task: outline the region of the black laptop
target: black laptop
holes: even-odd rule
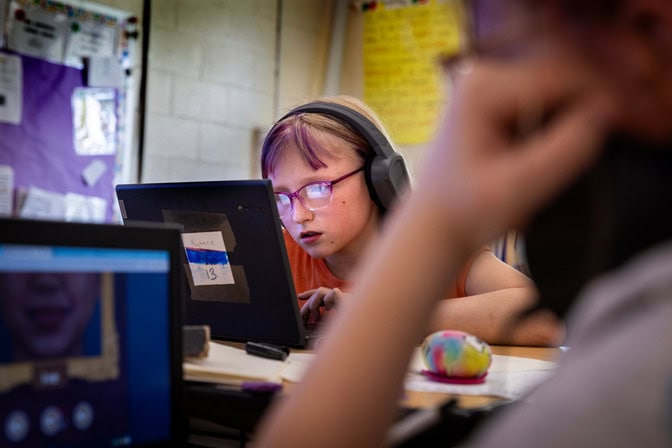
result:
[[[185,440],[180,323],[179,229],[155,226],[148,227],[0,219],[0,424],[0,447],[183,446]]]
[[[180,224],[183,228],[184,270],[188,286],[186,294],[186,324],[209,324],[213,338],[237,341],[259,341],[299,347],[306,346],[306,334],[301,320],[281,229],[281,225],[270,181],[266,180],[219,181],[117,185],[116,191],[123,222],[146,221]]]

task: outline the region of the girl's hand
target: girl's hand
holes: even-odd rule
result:
[[[336,306],[337,302],[341,300],[345,294],[340,289],[336,288],[333,289],[324,287],[319,287],[319,288],[308,290],[298,294],[298,299],[303,300],[308,300],[303,305],[300,310],[303,321],[305,323],[312,319],[315,323],[321,319],[320,308],[324,307],[327,310],[331,310]]]

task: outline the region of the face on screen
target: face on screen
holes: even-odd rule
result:
[[[27,359],[77,356],[82,354],[84,333],[100,296],[100,275],[93,273],[46,273],[24,273],[0,274],[0,316],[11,334],[13,355],[16,360]]]

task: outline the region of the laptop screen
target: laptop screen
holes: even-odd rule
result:
[[[117,185],[116,190],[122,216],[125,223],[144,222],[172,223],[183,227],[182,240],[184,262],[182,271],[186,286],[185,315],[187,324],[209,324],[213,338],[244,341],[263,341],[302,347],[306,342],[303,325],[301,320],[271,183],[267,180],[230,180],[226,181],[188,182]]]
[[[136,446],[168,444],[176,440],[174,426],[180,406],[175,399],[175,388],[179,381],[175,357],[173,281],[171,277],[179,234],[170,232],[166,247],[134,247],[133,228],[59,223],[31,223],[35,231],[49,232],[56,228],[52,244],[42,237],[39,243],[0,240],[0,434],[0,446]]]

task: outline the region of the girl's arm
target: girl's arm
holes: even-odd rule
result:
[[[548,346],[561,344],[564,338],[564,326],[551,312],[540,311],[528,316],[522,314],[536,303],[536,290],[531,280],[526,276],[497,258],[489,251],[485,250],[480,252],[469,268],[466,280],[467,297],[443,300],[438,303],[429,323],[427,333],[445,329],[452,329],[465,331],[475,335],[490,344]]]

